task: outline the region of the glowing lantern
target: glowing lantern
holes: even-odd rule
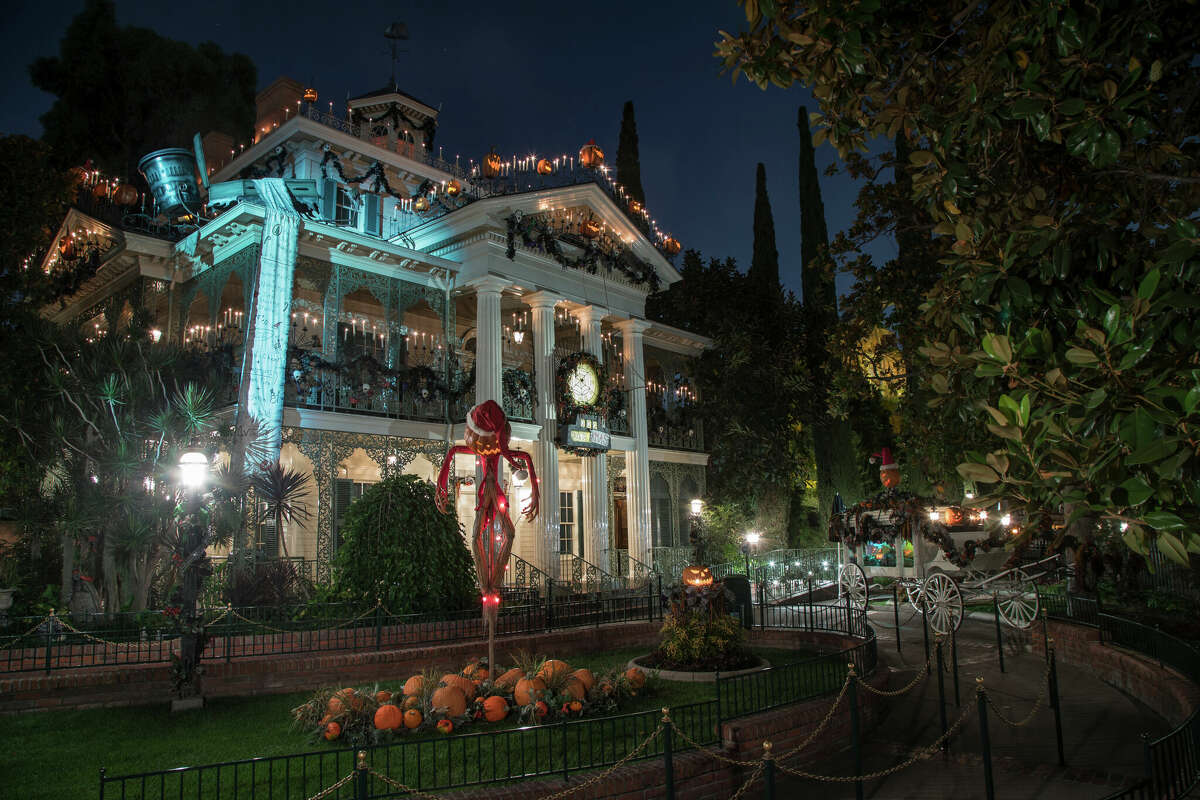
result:
[[[462,190],[462,185],[457,179],[451,179],[446,186],[446,192],[449,196],[454,197],[460,194]]]
[[[427,197],[423,196],[418,196],[413,203],[413,209],[417,212],[423,212],[428,211],[430,207],[430,203]]]
[[[662,244],[663,251],[670,255],[674,256],[681,251],[681,244],[676,238],[668,237]]]
[[[316,89],[312,87],[309,87],[304,90],[302,97],[305,102],[314,103],[318,101],[318,93]]]
[[[629,212],[636,214],[641,212],[643,208],[642,204],[636,200],[632,199],[628,203]]]
[[[581,234],[587,238],[592,239],[599,235],[601,231],[601,226],[599,222],[592,218],[590,218],[581,224],[580,229]]]
[[[554,170],[552,162],[547,159],[543,158],[537,161],[536,168],[537,173],[541,175],[550,175]]]
[[[501,160],[499,155],[494,149],[484,157],[481,166],[483,178],[495,178],[499,176]]]
[[[706,566],[689,566],[684,568],[682,575],[683,582],[687,585],[700,587],[712,585],[714,579],[710,569]]]
[[[604,153],[595,143],[594,138],[581,148],[579,155],[579,161],[581,166],[588,169],[596,169],[602,166],[604,162]]]

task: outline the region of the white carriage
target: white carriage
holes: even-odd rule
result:
[[[1004,545],[1004,538],[1011,534],[1007,524],[989,529],[986,511],[948,506],[927,506],[919,511],[926,516],[918,519],[910,504],[906,510],[899,503],[897,508],[857,508],[841,514],[838,582],[840,595],[847,596],[855,608],[866,608],[874,578],[890,578],[898,581],[898,600],[905,601],[917,612],[925,615],[932,630],[945,636],[960,626],[968,602],[994,602],[1002,621],[1018,629],[1028,628],[1037,617],[1039,606],[1038,583],[1056,572],[1061,562],[1057,554],[1006,567],[1014,553]],[[932,530],[946,542],[952,543],[951,551],[960,554],[972,551],[969,558],[949,559],[942,544],[927,539],[922,530]],[[879,532],[891,532],[892,536],[862,536],[867,527]]]

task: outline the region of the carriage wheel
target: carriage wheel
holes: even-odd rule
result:
[[[907,582],[906,580],[902,585],[907,601],[916,613],[920,614],[924,613],[921,602],[922,583],[918,581]]]
[[[857,563],[846,563],[839,570],[838,582],[841,593],[849,595],[851,604],[856,610],[864,610],[867,606],[869,595],[869,589],[864,571]]]
[[[1001,617],[1008,625],[1018,629],[1027,629],[1036,620],[1039,607],[1039,596],[1036,584],[1020,572],[1009,578],[996,582],[994,590],[998,610]]]
[[[937,634],[947,635],[953,630],[957,630],[963,618],[964,606],[960,590],[954,580],[941,572],[926,579],[922,592],[930,625]]]

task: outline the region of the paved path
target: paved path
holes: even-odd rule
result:
[[[993,760],[995,795],[998,799],[1096,800],[1142,775],[1142,752],[1137,736],[1144,731],[1155,737],[1170,730],[1166,722],[1137,701],[1074,667],[1058,664],[1067,768],[1058,767],[1053,715],[1046,703],[1025,727],[1005,726],[989,708],[989,730]],[[1044,692],[1045,660],[1029,651],[1029,633],[1006,628],[1005,675],[999,672],[994,624],[968,618],[958,635],[961,708],[954,705],[953,675],[945,675],[948,720],[953,723],[968,706],[972,711],[944,757],[940,753],[882,780],[865,782],[864,797],[878,800],[945,798],[968,800],[985,796],[974,677],[981,676],[1000,712],[1014,722],[1024,719]],[[932,676],[896,702],[881,727],[873,733],[864,750],[864,771],[871,772],[885,769],[909,759],[914,750],[937,739],[940,734],[937,680]],[[899,672],[891,686],[898,689],[915,677],[924,661],[921,620],[904,607],[901,612],[902,653],[898,654],[891,606],[869,615],[879,637],[880,651]],[[854,784],[819,782],[781,775],[776,784],[776,798],[854,798]],[[845,752],[807,771],[827,775],[854,775],[853,755]],[[762,797],[760,787],[753,787],[744,797]]]

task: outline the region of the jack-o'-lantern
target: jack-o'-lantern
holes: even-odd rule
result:
[[[883,486],[888,489],[892,489],[900,485],[901,479],[898,464],[895,463],[889,448],[883,447],[880,452],[873,457],[880,459],[880,479]]]
[[[601,225],[595,218],[589,218],[582,223],[580,227],[581,234],[587,238],[592,239],[599,235],[601,231]]]
[[[682,573],[682,580],[684,584],[698,587],[711,586],[714,579],[710,569],[706,566],[693,566],[686,566]]]
[[[122,184],[116,190],[113,196],[114,201],[117,205],[129,207],[135,204],[138,199],[138,193],[135,187],[129,184]]]
[[[588,169],[596,169],[602,166],[604,162],[604,153],[593,139],[581,148],[579,155],[579,161],[581,166]]]
[[[641,203],[634,199],[630,199],[628,206],[630,212],[636,214],[640,213],[644,209]]]
[[[501,435],[495,433],[479,432],[468,423],[464,437],[465,443],[472,451],[481,456],[492,456],[499,455],[502,451],[500,439]],[[509,438],[511,427],[506,421],[503,438]]]
[[[554,172],[553,163],[547,159],[543,158],[537,161],[536,168],[537,173],[541,175],[548,175]]]
[[[430,207],[430,203],[428,198],[424,196],[419,196],[413,200],[413,209],[418,213],[428,211]]]
[[[501,161],[499,154],[493,149],[483,158],[481,165],[482,176],[485,178],[495,178],[499,176]]]
[[[92,190],[92,196],[96,199],[103,199],[107,197],[108,189],[108,183],[97,183]]]
[[[446,184],[446,191],[447,195],[454,197],[460,194],[462,190],[462,183],[455,179],[453,179]]]
[[[947,525],[960,525],[963,521],[963,513],[961,508],[951,507],[945,510],[943,517]]]
[[[669,237],[663,241],[662,246],[663,251],[672,256],[677,255],[681,250],[681,243],[676,239],[672,237]]]
[[[310,103],[315,103],[318,99],[318,93],[316,89],[312,87],[307,87],[304,91],[302,96],[304,101]]]

